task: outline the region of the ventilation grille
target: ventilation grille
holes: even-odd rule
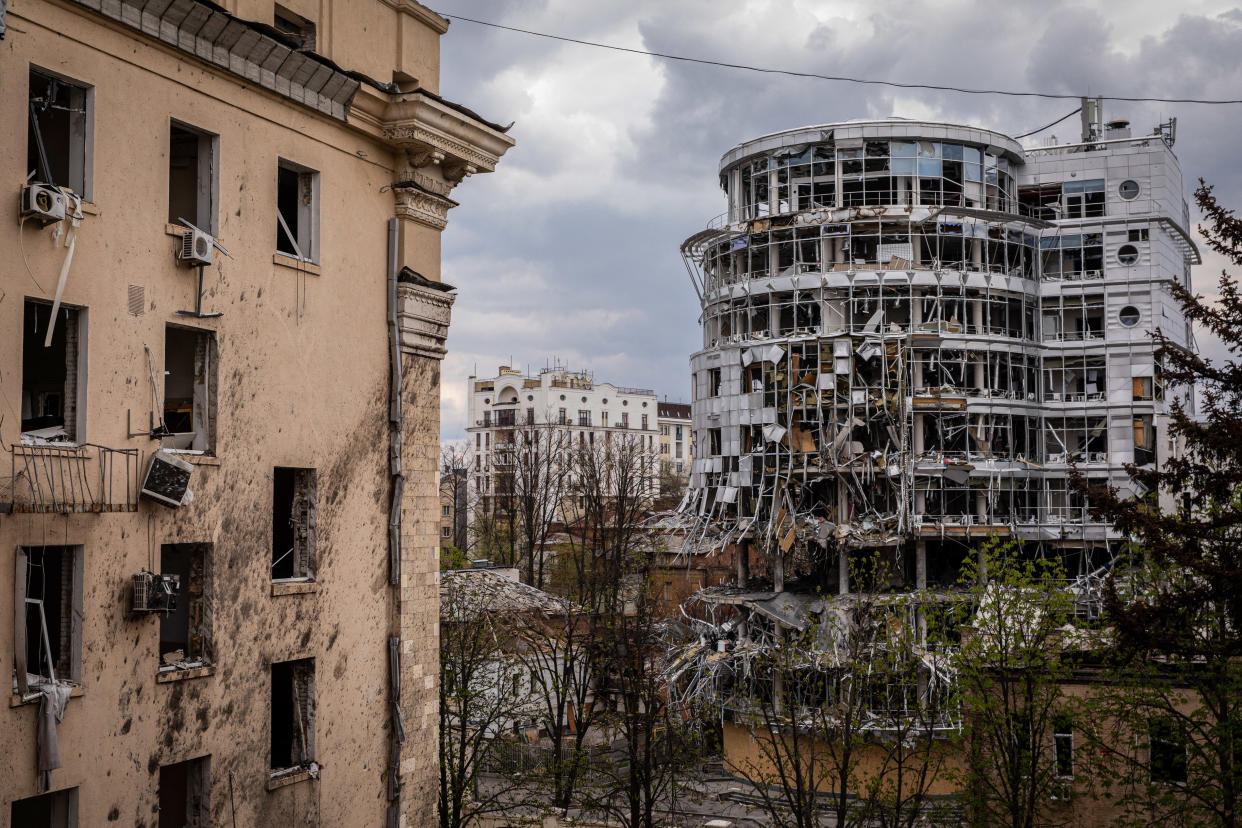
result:
[[[128,311],[130,315],[137,316],[143,315],[145,308],[145,296],[144,285],[128,285]]]

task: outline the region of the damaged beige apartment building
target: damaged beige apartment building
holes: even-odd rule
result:
[[[12,668],[9,701],[0,718],[0,826],[422,825],[435,807],[439,377],[454,292],[440,281],[440,239],[457,185],[472,174],[491,172],[513,142],[504,128],[439,95],[439,45],[449,21],[411,0],[270,3],[263,0],[0,0],[0,178],[10,193],[0,214],[0,520],[0,640]]]

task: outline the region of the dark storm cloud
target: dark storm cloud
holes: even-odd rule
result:
[[[900,90],[768,75],[620,54],[456,22],[442,41],[443,93],[496,121],[518,121],[511,133],[518,143],[492,175],[476,176],[460,186],[444,239],[444,277],[460,288],[444,371],[443,436],[457,438],[464,427],[465,377],[475,370],[490,375],[501,362],[537,368],[554,356],[621,384],[653,387],[675,399],[688,399],[688,356],[699,344],[698,305],[678,253],[678,244],[725,208],[716,178],[719,156],[740,140],[795,126],[893,114],[975,123],[1017,135],[1073,110],[1077,102]],[[671,53],[795,70],[974,87],[1170,97],[1242,97],[1242,13],[1222,6],[1140,2],[1094,7],[1065,3],[723,3],[718,0],[679,2],[571,3],[560,0],[527,0],[501,6],[474,0],[458,0],[437,10],[548,32]],[[1224,201],[1242,205],[1242,170],[1231,151],[1242,108],[1109,103],[1105,114],[1129,118],[1139,134],[1171,115],[1179,117],[1178,152],[1188,188],[1200,176],[1215,182]],[[1049,131],[1063,142],[1077,140],[1077,117]],[[1203,267],[1197,283],[1207,290],[1218,268]]]

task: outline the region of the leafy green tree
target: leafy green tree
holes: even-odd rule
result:
[[[1072,675],[1072,665],[1062,657],[1063,629],[1073,617],[1073,596],[1066,588],[1065,570],[1059,559],[1025,556],[1019,544],[991,539],[980,548],[978,557],[965,560],[961,580],[972,599],[960,606],[958,622],[963,637],[956,659],[966,753],[961,783],[970,822],[975,825],[1026,828],[1056,824],[1048,809],[1061,788],[1054,749],[1054,725],[1059,717],[1072,714],[1072,700],[1063,695],[1062,686]]]

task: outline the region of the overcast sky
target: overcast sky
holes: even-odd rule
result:
[[[1020,135],[1072,110],[1077,102],[905,90],[747,72],[614,52],[489,28],[460,20],[442,38],[442,94],[495,122],[517,122],[509,133],[517,142],[492,174],[473,176],[458,187],[443,240],[443,280],[459,287],[442,375],[442,439],[463,436],[467,376],[493,376],[500,363],[536,370],[552,360],[594,370],[596,380],[650,388],[672,400],[689,401],[688,356],[699,346],[698,305],[679,254],[679,244],[726,208],[717,181],[718,158],[737,142],[781,129],[862,117],[903,116],[961,122]],[[734,2],[730,0],[516,0],[502,4],[480,0],[441,0],[435,10],[585,40],[749,65],[905,82],[1097,95],[1242,99],[1242,10],[1228,3],[1156,0],[1105,3],[1011,2]],[[1169,116],[1178,117],[1177,152],[1189,192],[1199,176],[1210,180],[1225,203],[1242,207],[1242,171],[1235,150],[1242,106],[1149,105],[1105,102],[1105,116],[1129,118],[1137,135]],[[1205,266],[1196,269],[1196,289],[1211,293],[1221,261],[1205,256]],[[1048,131],[1064,142],[1077,140],[1078,117]]]

